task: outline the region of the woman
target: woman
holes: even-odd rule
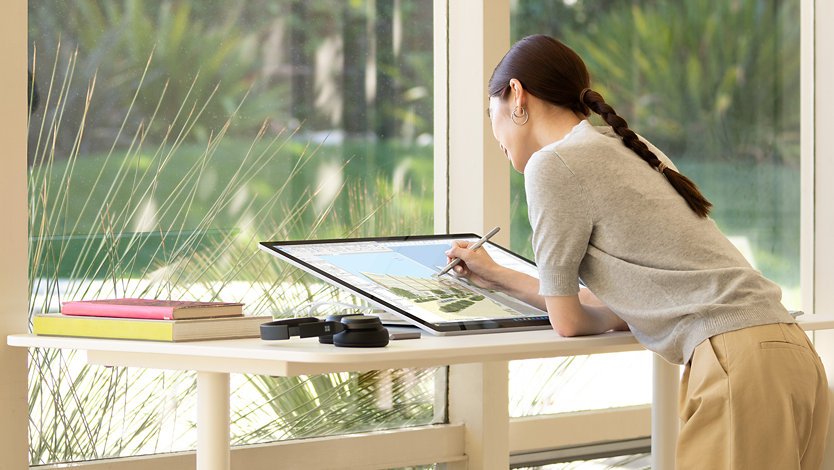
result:
[[[676,453],[677,469],[819,469],[828,423],[828,392],[824,369],[808,338],[781,304],[781,289],[754,270],[707,216],[711,205],[689,179],[680,174],[664,154],[634,133],[597,91],[590,90],[588,71],[577,53],[553,38],[537,35],[518,41],[498,64],[489,82],[490,116],[494,135],[513,167],[524,175],[539,280],[496,265],[483,249],[469,250],[467,242],[456,242],[446,255],[462,259],[455,272],[484,287],[503,291],[548,311],[553,328],[563,337],[630,329],[643,345],[671,362],[685,365],[679,408],[682,423]],[[609,125],[597,129],[586,120],[592,110]],[[578,287],[580,277],[588,289]]]

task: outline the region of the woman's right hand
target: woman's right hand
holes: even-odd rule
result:
[[[461,262],[456,266],[452,270],[456,276],[463,277],[468,279],[478,286],[490,290],[503,290],[501,282],[502,277],[500,273],[503,268],[494,261],[483,247],[480,247],[475,250],[468,249],[475,242],[459,241],[454,241],[451,248],[445,252],[450,263],[454,258],[460,258]]]

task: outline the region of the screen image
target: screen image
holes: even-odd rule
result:
[[[419,326],[431,326],[433,330],[444,331],[489,329],[496,328],[521,328],[548,324],[546,312],[500,292],[483,289],[452,274],[436,276],[448,262],[445,251],[449,249],[453,240],[477,241],[478,236],[467,234],[460,236],[440,236],[293,242],[263,242],[262,247],[291,263],[326,280],[349,290]],[[537,278],[537,271],[534,263],[489,242],[483,246],[497,263]]]

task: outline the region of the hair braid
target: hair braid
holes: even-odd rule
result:
[[[700,217],[706,217],[709,213],[712,205],[701,193],[693,181],[671,168],[667,167],[629,127],[627,123],[611,106],[607,104],[599,93],[592,90],[586,89],[579,94],[579,98],[582,104],[601,116],[604,121],[622,138],[624,144],[638,155],[652,167],[662,173],[676,190],[684,199],[692,210]]]

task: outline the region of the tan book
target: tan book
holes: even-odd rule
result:
[[[260,333],[260,324],[273,320],[272,316],[253,316],[225,317],[179,320],[163,320],[51,314],[38,314],[33,317],[33,333],[40,335],[47,335],[104,338],[167,341],[172,342],[202,340],[259,337]]]

